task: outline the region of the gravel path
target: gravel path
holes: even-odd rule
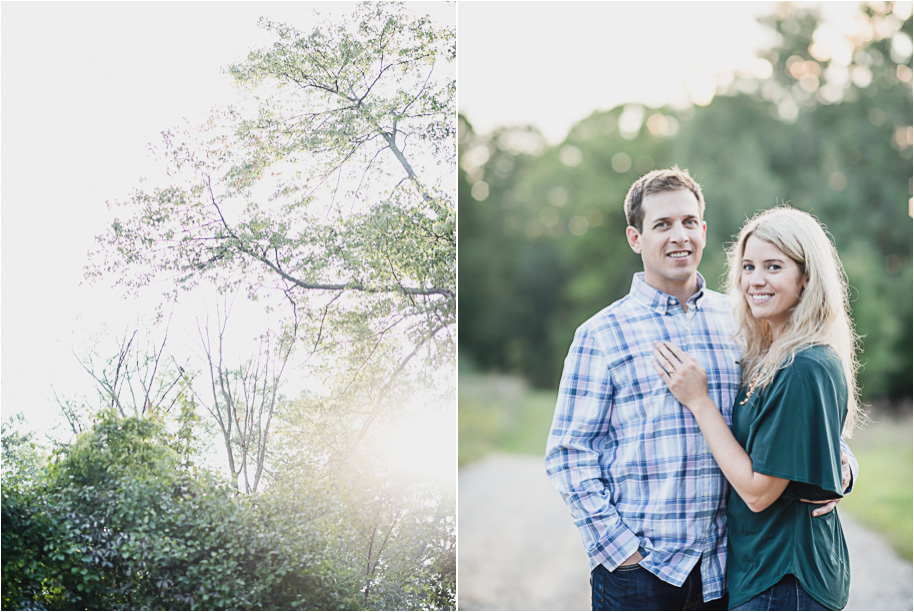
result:
[[[459,473],[458,574],[458,610],[590,610],[588,562],[580,539],[565,505],[546,477],[543,461],[536,456],[493,455],[463,468]],[[841,517],[848,543],[852,568],[849,610],[914,610],[912,564],[898,558],[882,538],[853,520],[845,512]]]

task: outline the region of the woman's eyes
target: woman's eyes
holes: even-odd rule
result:
[[[782,268],[781,264],[773,263],[767,266],[766,269],[770,271],[780,271]],[[743,271],[750,272],[754,270],[755,266],[752,264],[744,264],[742,267]]]

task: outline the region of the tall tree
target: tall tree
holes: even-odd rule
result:
[[[126,199],[115,203],[115,215],[86,268],[88,278],[109,278],[132,293],[152,285],[173,301],[204,288],[232,296],[243,294],[262,305],[282,341],[241,369],[226,365],[223,325],[200,332],[210,389],[195,388],[197,405],[202,404],[221,433],[236,486],[257,506],[264,497],[285,508],[320,508],[320,518],[308,517],[308,527],[328,536],[327,554],[359,580],[359,601],[339,600],[339,605],[400,609],[455,606],[454,498],[414,483],[401,494],[383,456],[365,458],[377,429],[405,406],[416,388],[425,389],[428,401],[445,384],[435,379],[454,362],[456,309],[455,112],[455,33],[399,3],[363,3],[349,16],[305,30],[267,20],[260,21],[275,41],[228,69],[243,95],[235,105],[216,109],[204,124],[166,130],[156,151],[169,178],[161,184],[140,184]],[[278,384],[294,369],[308,384],[300,402],[281,400]],[[333,426],[296,430],[294,426],[326,419]]]
[[[417,355],[436,365],[453,361],[456,291],[456,230],[452,167],[455,158],[454,81],[450,65],[455,57],[454,29],[438,27],[401,4],[363,3],[350,17],[305,31],[263,19],[262,26],[277,37],[273,45],[255,52],[228,70],[248,96],[236,105],[215,111],[203,126],[164,131],[160,156],[171,178],[169,184],[138,188],[116,207],[127,214],[114,220],[102,236],[86,273],[90,277],[108,276],[131,291],[161,281],[171,299],[204,283],[227,292],[242,290],[301,323],[304,348],[319,355],[323,372],[347,368],[354,378],[376,377],[367,401],[373,411],[384,411],[391,386]]]

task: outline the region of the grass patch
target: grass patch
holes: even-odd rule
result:
[[[544,456],[546,441],[552,420],[557,392],[530,389],[522,380],[514,377],[461,372],[459,386],[459,429],[458,462],[460,467],[495,451]],[[877,414],[872,417],[874,422],[861,430],[850,444],[860,466],[860,478],[851,494],[841,502],[841,509],[887,538],[896,552],[904,559],[911,560],[914,531],[912,527],[912,486],[914,458],[912,451],[912,425],[910,417],[901,421]]]
[[[914,478],[912,444],[912,424],[910,418],[898,421],[877,415],[873,416],[874,422],[863,429],[849,442],[860,467],[860,479],[855,484],[852,493],[842,500],[841,509],[853,515],[856,519],[885,536],[890,542],[894,550],[904,559],[912,560],[912,541],[914,534],[912,527],[912,516],[914,509],[912,502],[912,478]]]
[[[509,376],[470,374],[461,372],[459,386],[458,415],[459,436],[458,441],[458,462],[460,466],[496,451],[544,456],[546,443],[555,407],[556,391],[531,390],[522,380]]]

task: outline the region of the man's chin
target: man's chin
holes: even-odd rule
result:
[[[689,282],[695,279],[697,272],[697,267],[684,268],[677,268],[669,271],[667,275],[667,279],[672,282],[679,283],[684,283]]]

